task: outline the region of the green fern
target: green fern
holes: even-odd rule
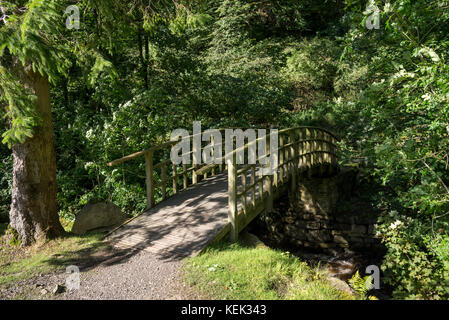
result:
[[[367,297],[367,294],[370,288],[370,285],[372,280],[371,276],[361,277],[358,271],[356,271],[356,273],[349,279],[349,283],[351,287],[360,297],[365,298]]]

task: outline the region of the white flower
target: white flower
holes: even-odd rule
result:
[[[91,129],[87,131],[86,134],[86,138],[89,139],[90,139],[91,135],[92,137],[93,130]]]
[[[397,220],[388,227],[393,230],[394,230],[403,223],[399,220]]]

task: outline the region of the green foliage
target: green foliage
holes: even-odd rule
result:
[[[369,285],[371,278],[371,276],[367,276],[363,277],[360,276],[359,271],[356,271],[356,272],[348,281],[352,289],[355,290],[360,297],[363,298],[367,297],[367,294],[369,290],[368,284]]]
[[[337,76],[338,64],[338,59],[340,55],[340,51],[339,47],[334,41],[324,38],[315,38],[310,40],[305,40],[293,47],[286,49],[288,56],[286,61],[286,65],[281,71],[284,75],[289,83],[295,89],[297,98],[295,102],[295,108],[299,110],[309,109],[320,102],[326,101],[332,97],[334,90],[334,81]]]
[[[448,93],[449,83],[447,57],[448,38],[447,33],[449,13],[440,8],[448,8],[449,2],[407,1],[392,1],[389,6],[379,1],[375,1],[381,11],[381,18],[384,28],[367,32],[363,13],[364,2],[347,0],[348,8],[347,21],[351,21],[352,27],[341,41],[344,48],[337,74],[334,79],[335,97],[327,103],[322,103],[299,116],[300,120],[321,123],[333,127],[343,139],[340,152],[351,161],[363,162],[376,179],[384,184],[389,191],[378,205],[392,215],[379,222],[380,234],[388,250],[383,267],[386,282],[395,288],[394,295],[399,298],[447,299],[447,254],[440,254],[447,241],[449,199],[447,155],[448,145]],[[401,229],[390,229],[396,218],[401,223]]]
[[[449,273],[448,265],[449,257],[447,247],[448,235],[443,232],[448,229],[449,223],[434,219],[430,221],[420,218],[405,217],[397,212],[392,212],[384,218],[377,230],[382,237],[388,248],[383,267],[385,274],[385,280],[393,286],[395,297],[400,298],[443,299],[448,299]]]
[[[11,147],[12,142],[17,141],[23,143],[27,137],[31,137],[33,132],[33,128],[39,121],[34,109],[32,106],[35,102],[36,98],[29,90],[25,89],[13,75],[0,65],[0,77],[2,100],[7,103],[5,118],[10,118],[10,129],[1,134],[3,138],[2,143],[6,143]]]

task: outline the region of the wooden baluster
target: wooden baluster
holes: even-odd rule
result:
[[[254,209],[256,205],[256,187],[255,183],[256,179],[256,165],[253,165],[251,168],[251,178],[250,182],[253,187],[252,186],[251,199],[251,204],[253,208]]]
[[[215,158],[214,160],[215,154],[215,146],[214,137],[212,134],[211,139],[212,151],[211,149],[212,162],[215,163]],[[211,172],[211,176],[214,176],[215,174],[215,167],[213,167]]]
[[[161,183],[162,195],[162,199],[165,200],[166,198],[166,191],[167,173],[167,164],[163,164],[161,168]]]
[[[291,190],[293,193],[296,189],[296,185],[297,167],[297,161],[299,161],[295,158],[297,157],[295,138],[295,130],[291,130],[290,133],[290,137],[291,143],[294,143],[290,146],[291,160],[292,158],[291,167],[291,183],[290,188],[291,186]]]
[[[278,187],[279,183],[278,184],[279,177],[279,173],[278,173],[280,169],[279,162],[279,140],[278,143],[278,150],[277,148],[278,156],[278,165],[273,174],[273,187],[276,188]]]
[[[186,189],[188,185],[187,169],[187,165],[185,164],[183,164],[183,189]]]
[[[301,173],[304,165],[304,147],[305,143],[301,140],[304,140],[305,138],[304,129],[300,129],[299,132],[299,140],[301,141],[298,147],[299,151],[299,159],[298,168]]]
[[[175,164],[172,164],[172,175],[173,189],[173,193],[176,194],[177,194],[178,190],[177,185],[177,168]]]
[[[316,134],[315,129],[312,129],[311,134],[312,143],[311,148],[311,167],[314,168],[315,166],[315,161],[316,157],[314,152],[316,151]]]
[[[246,170],[244,173],[243,171],[241,175],[242,183],[242,197],[241,195],[242,203],[242,209],[245,214],[247,213],[247,202],[246,200],[247,194],[245,190],[246,188]]]
[[[153,153],[154,152],[150,151],[145,153],[145,160],[146,182],[146,189],[147,205],[147,209],[148,209],[152,208],[155,204],[154,195],[154,190],[153,169]]]
[[[237,208],[237,176],[236,155],[234,151],[233,158],[227,161],[228,173],[228,218],[231,225],[230,238],[231,241],[234,242],[238,240],[238,226],[237,213],[238,215]]]
[[[225,145],[224,140],[224,133],[222,133],[222,140],[218,143],[222,143],[221,144],[222,155],[221,153],[222,158],[220,159],[220,163],[218,167],[218,169],[219,173],[223,172],[225,165],[222,164],[226,161],[225,160],[224,157],[223,157]]]
[[[322,141],[319,141],[319,152],[320,150],[319,157],[319,172],[321,177],[323,176],[325,172],[324,149],[324,142],[321,140],[324,140],[324,133],[323,131],[319,131],[319,139]]]
[[[312,131],[309,129],[306,130],[307,139],[309,140],[306,145],[307,145],[307,155],[306,160],[307,164],[306,169],[307,167],[307,174],[309,178],[311,177],[312,173],[312,162],[313,158],[312,157],[312,140],[311,142],[312,136]]]
[[[272,212],[273,206],[273,176],[274,175],[270,174],[266,176],[265,176],[263,180],[262,181],[264,182],[266,195],[265,196],[265,210],[267,213]],[[267,137],[266,152],[267,156],[270,152],[271,146],[271,138],[269,134]],[[268,166],[271,167],[271,163],[268,162]],[[271,158],[271,153],[270,156]]]
[[[279,167],[280,177],[279,175],[280,184],[282,185],[284,181],[284,147],[283,149],[284,143],[284,137],[282,133],[281,133],[279,137]]]
[[[259,168],[259,180],[258,184],[259,192],[259,198],[261,201],[264,197],[263,182],[263,169],[261,168]]]
[[[273,181],[273,177],[272,175],[268,175],[264,177],[265,183],[266,194],[265,203],[265,209],[266,213],[268,213],[272,212],[273,208],[273,203],[274,199],[273,194],[273,187],[272,189]]]
[[[198,174],[196,172],[197,168],[198,170],[198,165],[193,165],[192,176],[192,185],[194,185],[198,183]]]

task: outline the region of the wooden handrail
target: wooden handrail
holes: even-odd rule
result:
[[[146,152],[155,151],[159,150],[165,147],[178,143],[179,139],[178,140],[168,141],[152,147],[148,149],[134,153],[112,161],[107,164],[108,166],[112,166],[134,159],[140,156],[143,156]],[[327,133],[332,137],[338,141],[340,141],[332,132],[326,129],[321,128],[312,126],[301,126],[297,127],[282,129],[278,131],[278,134],[283,134],[293,130],[304,129],[311,129],[323,131]],[[198,135],[191,135],[186,138],[192,138]],[[239,128],[243,130],[252,129],[254,128]],[[254,140],[257,141],[266,137],[261,137]],[[227,130],[223,128],[216,129],[222,131]],[[241,148],[238,149],[231,152],[239,152]],[[223,145],[223,143],[217,143],[217,145]],[[227,128],[230,129],[239,129],[237,128]],[[270,130],[269,128],[265,130]],[[247,143],[244,147],[248,145]],[[192,153],[193,151],[188,152]],[[269,134],[266,135],[269,136]]]

